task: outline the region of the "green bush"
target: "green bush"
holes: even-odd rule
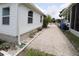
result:
[[[5,43],[5,41],[0,39],[0,45],[3,43]]]
[[[44,17],[43,24],[43,28],[46,28],[48,24],[46,17]]]
[[[37,29],[38,32],[42,30],[42,27],[41,27]]]
[[[61,19],[57,19],[56,22],[59,23],[61,22]]]
[[[10,48],[10,44],[6,42],[4,44],[3,42],[0,46],[0,50],[6,50]]]
[[[47,16],[45,16],[43,22],[43,28],[47,28],[48,24],[51,23],[51,16],[49,15]]]

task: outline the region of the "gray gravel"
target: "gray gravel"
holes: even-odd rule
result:
[[[42,34],[37,37],[29,46],[29,48],[38,49],[47,53],[52,54],[59,56],[70,56],[77,55],[77,52],[73,46],[65,36],[55,24],[51,24],[53,25],[49,25],[49,28],[45,29],[44,28]]]

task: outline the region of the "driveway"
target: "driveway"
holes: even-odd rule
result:
[[[52,54],[59,56],[68,56],[77,55],[77,52],[73,46],[65,36],[55,24],[51,24],[53,25],[49,25],[49,28],[45,29],[44,28],[42,34],[37,37],[29,46],[29,48],[38,49],[47,53]]]

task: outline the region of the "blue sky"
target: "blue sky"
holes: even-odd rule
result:
[[[59,6],[65,3],[37,3],[37,5],[43,9],[47,9],[47,7],[52,5]]]
[[[61,10],[69,5],[69,3],[35,3],[44,11],[46,11],[44,12],[52,16],[52,18],[59,18],[59,13]]]

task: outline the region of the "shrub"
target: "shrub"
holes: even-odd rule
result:
[[[55,18],[52,18],[51,22],[55,23]]]
[[[4,43],[5,41],[0,39],[0,44]]]
[[[30,38],[33,38],[35,34],[35,32],[31,32],[29,35]]]
[[[0,46],[0,50],[6,50],[10,48],[10,44],[6,42],[4,44],[3,42]]]
[[[43,22],[43,28],[47,28],[48,24],[51,23],[51,16],[47,15],[49,16],[45,16]]]
[[[42,30],[42,28],[38,28],[38,30],[37,28],[38,32]]]
[[[47,21],[46,17],[44,17],[43,24],[43,28],[46,28],[48,24]]]
[[[61,22],[61,19],[57,19],[56,22],[59,23]]]

